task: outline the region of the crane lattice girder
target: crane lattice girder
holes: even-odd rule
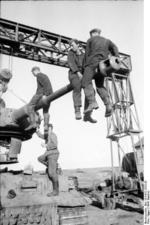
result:
[[[36,61],[50,64],[68,68],[67,58],[68,52],[70,48],[69,42],[71,38],[60,35],[28,26],[1,18],[0,21],[0,53],[5,54]],[[129,55],[120,52],[120,57],[122,62],[121,67],[122,71],[131,71],[131,59]],[[83,49],[86,47],[86,43],[80,40],[79,42]]]
[[[108,133],[107,137],[113,139],[120,138],[129,135],[131,132],[136,134],[141,133],[141,130],[137,113],[135,105],[134,98],[130,81],[130,77],[128,76],[124,77],[126,76],[120,78],[118,74],[113,73],[111,77],[106,77],[105,81],[107,90],[109,94],[111,102],[113,106],[113,111],[112,116],[107,119],[108,125]]]
[[[128,151],[132,150],[134,154],[135,161],[137,169],[138,180],[139,180],[141,191],[142,189],[142,183],[140,177],[143,172],[143,149],[141,141],[142,140],[140,134],[142,131],[141,129],[135,103],[131,85],[130,80],[130,75],[124,76],[114,73],[113,72],[111,77],[106,77],[105,82],[106,88],[109,94],[111,103],[113,107],[113,111],[111,116],[107,118],[107,136],[110,140],[111,158],[112,163],[113,179],[113,191],[115,190],[114,169],[114,157],[117,148],[118,154],[118,162],[120,173],[123,169],[121,159],[123,160],[123,157],[127,157]],[[136,151],[136,142],[140,143],[140,150]]]

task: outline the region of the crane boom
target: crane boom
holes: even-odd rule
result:
[[[3,54],[14,56],[22,58],[50,64],[54,65],[68,68],[67,57],[70,47],[69,42],[72,38],[61,35],[50,32],[40,29],[21,24],[16,22],[7,20],[0,17],[0,53]],[[129,54],[120,53],[120,57],[123,63],[122,66],[130,70],[131,70],[131,59]],[[79,42],[83,49],[86,47],[86,43],[80,40]]]

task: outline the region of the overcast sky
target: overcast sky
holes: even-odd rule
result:
[[[84,41],[89,38],[89,30],[96,27],[102,29],[102,35],[111,39],[118,46],[120,51],[131,55],[133,71],[131,73],[131,80],[138,112],[142,128],[143,128],[143,71],[143,1],[70,1],[53,1],[47,2],[33,1],[3,1],[1,4],[1,17],[10,20],[59,34]],[[92,124],[74,120],[74,112],[71,92],[69,94],[53,102],[50,111],[51,117],[51,121],[54,125],[54,130],[58,137],[60,156],[59,162],[62,168],[71,168],[111,166],[110,153],[110,147],[109,140],[105,138],[107,134],[106,121],[104,115],[105,109],[99,95],[97,98],[100,108],[92,114],[98,120],[98,124]],[[36,65],[40,66],[42,72],[48,75],[55,90],[56,90],[68,84],[68,69],[56,67],[51,65],[38,63],[18,58],[13,58],[13,78],[10,83],[9,88],[13,90],[16,94],[28,102],[36,91],[36,82],[31,73],[31,68]],[[41,164],[37,162],[37,158],[45,150],[40,146],[41,142],[34,133],[32,140],[23,143],[22,151],[19,157],[20,164],[10,166],[10,168],[22,168],[30,162],[36,170],[45,168]],[[24,104],[9,92],[4,95],[6,102],[9,107],[18,108]],[[9,57],[3,55],[1,64],[2,68],[9,66]]]

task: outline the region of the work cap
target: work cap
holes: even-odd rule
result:
[[[79,41],[76,39],[71,39],[69,42],[70,46],[74,41],[76,44],[79,44]]]
[[[12,74],[10,70],[8,69],[4,69],[0,70],[0,77],[6,79],[6,80],[10,80],[12,78]]]
[[[89,33],[91,34],[96,32],[100,34],[101,32],[101,30],[97,28],[92,29]]]
[[[40,70],[41,69],[37,66],[36,66],[32,68],[31,71],[32,72],[36,70]]]

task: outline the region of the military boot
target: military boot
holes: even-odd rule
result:
[[[80,107],[76,106],[75,109],[75,119],[78,120],[82,119],[81,112],[80,111]]]
[[[57,196],[59,195],[59,182],[57,181],[52,181],[53,187],[53,191],[52,192],[47,194],[48,197]]]
[[[83,121],[93,123],[97,123],[97,120],[93,119],[91,116],[91,112],[89,112],[85,114],[84,115]]]

